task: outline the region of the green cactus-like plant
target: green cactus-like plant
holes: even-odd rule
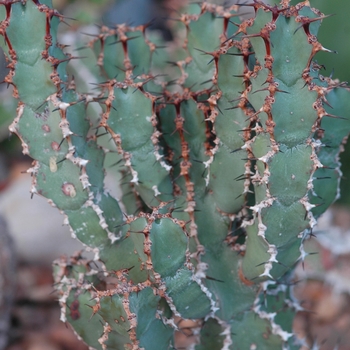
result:
[[[320,74],[322,66],[313,61],[316,52],[326,50],[316,39],[318,27],[325,16],[311,7],[308,0],[292,7],[288,0],[282,0],[279,6],[269,6],[257,0],[247,5],[254,8],[256,17],[240,22],[235,5],[227,8],[206,3],[190,5],[178,19],[177,48],[168,51],[153,41],[145,25],[134,27],[119,25],[113,28],[102,27],[100,33],[86,45],[96,56],[95,63],[80,61],[85,71],[89,66],[98,88],[94,95],[77,93],[74,78],[67,74],[66,67],[72,58],[57,41],[57,26],[64,18],[52,8],[49,0],[7,0],[0,3],[3,46],[10,70],[4,81],[12,85],[18,102],[17,115],[9,129],[21,139],[24,153],[33,158],[31,193],[44,196],[63,213],[73,235],[96,255],[90,261],[79,254],[54,262],[54,276],[62,310],[61,319],[70,323],[78,335],[91,347],[97,349],[171,349],[177,346],[174,334],[182,329],[182,320],[194,320],[190,349],[298,349],[301,341],[292,331],[293,316],[301,308],[293,296],[292,275],[294,266],[305,257],[303,242],[311,235],[317,219],[337,197],[340,173],[338,157],[344,139],[350,131],[350,95],[346,84]],[[109,136],[109,150],[122,172],[121,198],[114,199],[104,188],[106,145],[101,146],[100,135]]]

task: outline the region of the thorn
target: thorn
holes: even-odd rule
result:
[[[59,144],[58,148],[60,148],[63,143],[65,139],[64,137]]]
[[[128,224],[126,222],[122,222],[124,223],[114,226],[114,228],[119,228]]]
[[[209,79],[201,83],[199,84],[202,85],[203,85],[207,83],[212,82],[212,79]]]
[[[242,53],[226,53],[226,55],[237,56],[245,57],[244,56],[246,55]],[[244,75],[241,76],[244,77]]]
[[[218,105],[217,103],[216,107],[219,111],[222,116],[223,114],[219,106]]]
[[[323,101],[324,103],[332,109],[333,109],[333,106],[328,102],[326,98],[324,98]]]
[[[108,45],[112,45],[120,43],[124,43],[130,40],[136,39],[141,37],[139,36],[131,36],[131,37],[124,39],[126,40],[121,40],[113,41],[113,42],[108,44]]]
[[[114,163],[109,166],[111,167],[115,166],[121,163],[124,159],[123,158]]]
[[[56,67],[60,64],[65,62],[69,62],[70,60],[77,59],[83,59],[88,57],[86,56],[74,56],[70,57],[65,58],[67,59],[58,60],[52,64],[51,63],[51,67]]]
[[[89,49],[88,48],[87,46],[83,46],[79,47],[73,50],[76,51],[80,51],[85,49]]]
[[[258,92],[264,91],[268,91],[268,87],[265,88],[257,90],[256,90],[251,94],[254,94]],[[282,90],[276,88],[275,91],[279,92],[284,93],[290,94],[290,92]]]
[[[233,179],[236,181],[240,181],[245,180],[250,178],[245,174],[241,174],[243,175],[238,176],[235,178]]]
[[[317,237],[312,231],[312,228],[311,231],[309,234],[310,237],[318,238]]]
[[[66,160],[66,157],[64,157],[64,158],[56,162],[56,164],[58,164]]]
[[[44,103],[47,103],[47,100],[44,101],[44,102],[37,107],[35,111],[37,111],[42,107],[46,104]]]
[[[229,108],[225,108],[225,110],[231,110],[239,108],[238,104],[237,106],[234,106]]]
[[[98,38],[99,38],[100,34],[93,34],[82,32],[80,32],[81,34],[93,37]]]
[[[97,135],[96,134],[96,138],[109,134],[109,132],[107,132]]]
[[[259,160],[259,158],[253,157],[249,158],[242,158],[241,160],[247,161],[250,160],[255,160],[255,161]]]
[[[322,47],[322,51],[332,53],[337,54],[339,53],[335,50],[331,50],[324,47]]]
[[[239,195],[234,199],[236,200],[244,195],[244,193],[243,193]]]
[[[175,61],[164,61],[169,64],[177,67],[178,65],[179,64]]]
[[[212,280],[218,282],[225,283],[223,282],[225,281],[221,280],[208,276],[207,274],[205,278],[209,280]]]
[[[325,19],[325,18],[333,16],[335,14],[332,14],[328,15],[322,16],[315,18],[302,17],[301,22],[302,22],[300,26],[295,30],[293,34],[295,34],[299,29],[303,27],[305,32],[307,36],[311,35],[310,30],[309,32],[309,27],[311,23],[321,20]]]
[[[306,211],[304,217],[304,222],[306,220],[308,213],[308,211]]]
[[[313,194],[315,197],[320,199],[322,200],[324,199],[320,196],[316,194]]]
[[[329,113],[325,114],[324,113],[323,117],[328,117],[338,119],[347,120],[347,118],[342,117],[331,114],[327,114]]]

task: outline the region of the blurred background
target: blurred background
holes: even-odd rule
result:
[[[59,309],[52,289],[51,262],[63,254],[70,255],[81,248],[80,244],[71,238],[69,230],[63,223],[63,216],[38,195],[30,199],[30,176],[24,173],[30,166],[32,160],[22,155],[20,142],[16,137],[9,135],[8,127],[15,114],[16,104],[11,97],[12,91],[2,84],[0,88],[0,275],[0,349],[17,350],[53,350],[88,349],[77,340],[71,330],[59,320]],[[298,313],[295,323],[295,331],[310,344],[318,343],[320,349],[349,349],[350,339],[350,195],[350,143],[341,155],[343,178],[341,184],[341,197],[329,212],[322,217],[314,238],[307,242],[307,250],[311,253],[303,266],[298,267],[297,274],[300,281],[296,287],[296,293],[306,311]],[[77,37],[86,42],[90,39],[82,34],[97,32],[96,24],[103,23],[110,26],[116,23],[141,24],[152,21],[151,29],[159,31],[165,40],[171,41],[173,36],[167,18],[176,17],[176,9],[186,4],[185,0],[53,0],[54,5],[66,18],[67,25],[61,24],[61,34],[65,44]],[[318,53],[315,59],[326,67],[322,75],[330,75],[342,81],[350,81],[350,20],[350,1],[338,0],[310,0],[311,5],[325,14],[333,15],[323,21],[318,37],[323,46],[338,53]],[[7,73],[5,60],[0,54],[0,82]],[[240,12],[246,16],[251,16],[250,7],[242,6]],[[212,1],[221,4],[229,2],[219,1]],[[279,2],[270,0],[270,5]],[[8,307],[13,302],[13,309]]]

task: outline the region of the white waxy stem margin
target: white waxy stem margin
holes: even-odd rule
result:
[[[262,319],[264,319],[268,320],[271,325],[272,329],[272,333],[281,337],[284,342],[287,342],[289,338],[293,336],[293,334],[283,330],[281,326],[275,323],[274,319],[277,314],[278,313],[269,313],[265,311],[261,310],[261,303],[258,295],[254,303],[253,311]],[[280,285],[274,290],[269,290],[270,294],[275,295],[279,292],[281,291],[285,291],[286,287],[285,285]],[[273,284],[276,282],[272,281],[267,281],[262,283],[263,289],[266,290],[269,284]]]

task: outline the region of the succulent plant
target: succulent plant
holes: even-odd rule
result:
[[[50,1],[28,0],[24,2],[10,0],[1,2],[1,33],[10,71],[4,81],[12,85],[18,102],[17,115],[9,129],[21,139],[24,153],[33,158],[33,166],[27,171],[32,177],[31,193],[43,196],[63,213],[72,233],[94,257],[89,259],[78,253],[70,258],[62,258],[54,262],[54,276],[62,310],[61,319],[70,323],[79,337],[93,349],[170,349],[179,346],[174,335],[179,331],[193,335],[190,349],[298,349],[301,341],[292,331],[293,314],[301,308],[293,296],[293,267],[307,256],[302,243],[311,235],[317,219],[338,196],[338,187],[341,174],[338,157],[344,138],[349,134],[349,90],[346,84],[320,74],[322,66],[313,60],[317,51],[328,51],[316,39],[317,30],[325,16],[304,1],[295,6],[284,0],[277,6],[266,5],[258,0],[246,5],[254,8],[256,17],[240,22],[236,6],[226,7],[205,3],[189,5],[174,26],[175,42],[166,50],[147,29],[149,25],[104,27],[85,47],[95,54],[95,61],[81,59],[81,67],[99,82],[93,95],[77,91],[74,77],[67,73],[67,64],[74,59],[57,40],[57,25],[66,19],[51,7]],[[111,154],[122,174],[120,198],[115,199],[104,187],[106,153]],[[193,320],[193,330],[183,328],[183,320]],[[107,135],[110,140],[102,147],[100,140]]]

